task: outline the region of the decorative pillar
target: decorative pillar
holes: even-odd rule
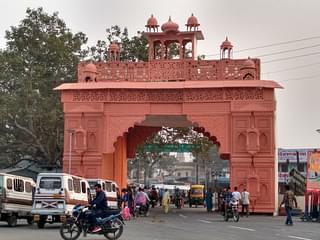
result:
[[[127,137],[126,134],[123,136],[118,137],[117,141],[115,144],[114,163],[114,179],[117,183],[118,184],[120,189],[125,188],[127,185],[127,151],[126,147],[127,145],[126,141]]]
[[[183,42],[181,39],[179,42],[179,51],[180,59],[183,59],[184,57],[184,49]]]
[[[161,41],[161,60],[165,59],[164,58],[165,52],[166,47],[165,49],[164,41]]]
[[[101,177],[104,179],[113,179],[115,178],[114,169],[114,153],[107,153],[103,154],[103,157],[101,169]]]

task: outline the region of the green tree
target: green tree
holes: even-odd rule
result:
[[[118,42],[121,48],[120,56],[120,60],[123,61],[135,62],[142,61],[148,61],[148,41],[143,31],[138,31],[135,35],[130,38],[128,30],[125,26],[122,30],[118,25],[114,25],[106,29],[106,40],[98,40],[95,46],[88,47],[86,51],[93,61],[108,61],[108,47],[113,41]],[[168,46],[168,58],[171,59],[177,58],[179,55],[179,47],[177,43],[173,43]],[[192,51],[189,47],[186,54],[188,54]]]
[[[34,9],[27,8],[26,17],[16,26],[7,31],[5,37],[7,41],[6,48],[0,51],[0,83],[1,107],[0,111],[1,123],[1,135],[0,140],[1,152],[14,159],[18,159],[26,155],[47,164],[54,164],[61,156],[63,141],[63,117],[59,94],[53,91],[54,87],[66,82],[73,82],[76,78],[76,68],[79,61],[85,54],[80,48],[87,40],[86,36],[81,32],[73,34],[57,13],[49,14],[44,12],[42,8]]]
[[[106,29],[106,40],[98,40],[95,46],[89,47],[86,50],[90,58],[95,61],[108,61],[108,47],[111,43],[115,41],[121,46],[120,59],[122,61],[129,61],[133,62],[140,61],[148,61],[148,42],[143,32],[138,31],[133,37],[129,37],[128,29],[125,26],[122,30],[118,25],[114,25]]]
[[[169,144],[173,144],[178,145],[183,143],[186,144],[191,144],[195,146],[192,152],[195,158],[196,172],[196,182],[199,182],[198,176],[199,168],[204,168],[206,175],[206,182],[208,182],[209,170],[212,169],[214,162],[218,157],[217,153],[218,151],[218,147],[212,143],[209,139],[202,134],[194,130],[193,127],[182,127],[178,128],[162,127],[161,131],[148,138],[143,144],[138,147],[135,160],[133,160],[132,167],[137,168],[144,171],[145,174],[144,179],[145,184],[148,177],[150,177],[156,167],[158,169],[169,170],[171,171],[176,163],[176,159],[168,159],[169,154],[165,152],[148,152],[145,148],[146,145],[153,144],[159,145],[160,147]]]

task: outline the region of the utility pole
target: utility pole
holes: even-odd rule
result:
[[[198,152],[196,152],[196,184],[199,184],[199,165]]]

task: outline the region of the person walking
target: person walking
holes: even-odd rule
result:
[[[131,215],[134,216],[134,194],[132,189],[129,185],[128,190],[128,205],[130,212]]]
[[[163,195],[162,201],[162,205],[164,209],[165,214],[167,214],[169,212],[170,196],[168,190],[169,189],[165,189],[165,191]]]
[[[286,185],[285,188],[286,189],[285,193],[283,197],[283,199],[280,205],[280,208],[284,203],[285,209],[285,211],[287,216],[285,224],[291,226],[293,225],[292,217],[292,213],[293,205],[295,202],[295,207],[297,207],[297,201],[295,196],[293,192],[293,191],[290,190],[290,186],[288,185]]]
[[[206,200],[205,198],[206,202],[206,206],[208,214],[210,212],[212,212],[213,205],[213,201],[212,200],[213,196],[211,188],[210,187],[207,191],[206,196]]]
[[[128,206],[128,190],[124,188],[121,190],[121,208],[123,209]]]
[[[244,216],[244,210],[246,210],[246,217],[250,216],[249,215],[249,207],[250,199],[250,195],[246,188],[245,187],[242,193],[241,192],[242,206],[242,216]]]
[[[163,189],[159,189],[159,205],[162,206],[162,202],[164,191]]]

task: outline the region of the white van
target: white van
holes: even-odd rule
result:
[[[102,189],[105,193],[107,198],[108,207],[113,208],[118,208],[118,197],[120,194],[118,186],[115,182],[111,180],[101,179],[88,179],[88,184],[89,182],[92,198],[96,197],[95,196],[95,191],[94,186],[97,184],[101,184],[102,188]]]
[[[30,225],[33,219],[31,214],[33,195],[35,182],[30,178],[19,176],[2,173],[0,173],[0,221],[7,221],[8,225],[12,227],[17,225],[17,219],[26,219]]]
[[[37,178],[36,187],[32,212],[34,216],[34,221],[37,222],[38,228],[44,228],[45,223],[64,222],[67,216],[71,215],[72,209],[75,205],[80,204],[88,204],[91,198],[89,185],[86,179],[84,178],[64,173],[40,173]]]

